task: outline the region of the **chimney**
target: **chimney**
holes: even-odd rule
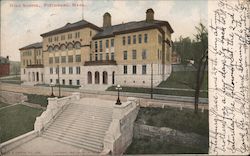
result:
[[[150,9],[147,9],[146,14],[146,22],[150,22],[154,21],[154,12],[152,8],[148,8]]]
[[[110,27],[111,25],[111,16],[107,11],[103,16],[103,27]]]

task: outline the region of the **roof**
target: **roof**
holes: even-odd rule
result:
[[[170,25],[167,21],[154,20],[151,22],[147,22],[144,20],[142,21],[135,21],[121,24],[112,26],[110,27],[102,27],[103,31],[100,32],[96,34],[93,38],[94,39],[99,39],[107,37],[112,37],[115,35],[121,34],[138,31],[152,29],[152,28],[156,28],[162,31],[161,26],[167,26],[167,27],[172,34],[174,32]]]
[[[50,31],[46,33],[41,34],[42,37],[46,37],[48,36],[57,34],[71,31],[81,29],[87,27],[89,27],[96,30],[100,31],[103,30],[99,27],[85,20],[80,20],[80,21],[73,23],[68,23],[64,26],[54,30]]]
[[[22,50],[33,49],[42,48],[42,42],[38,42],[31,44],[21,48],[18,50]]]

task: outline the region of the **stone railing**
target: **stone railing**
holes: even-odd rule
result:
[[[48,98],[48,103],[46,111],[45,111],[40,115],[42,116],[37,117],[34,126],[34,130],[39,132],[39,134],[40,134],[42,130],[43,130],[50,125],[59,114],[73,101],[78,100],[80,100],[80,93],[72,93],[72,95],[67,97],[65,97],[58,99],[57,97],[53,98]]]
[[[139,110],[139,105],[138,100],[134,98],[128,97],[127,102],[122,103],[122,105],[114,105],[113,113],[112,117],[112,121],[106,134],[104,138],[104,149],[102,153],[103,154],[107,154],[111,152],[112,155],[117,155],[122,154],[131,143],[132,142],[133,134],[133,126]]]
[[[32,131],[27,133],[26,133],[22,135],[7,141],[1,144],[0,145],[0,155],[3,154],[4,154],[21,145],[24,143],[29,141],[38,136],[38,132],[34,131]]]

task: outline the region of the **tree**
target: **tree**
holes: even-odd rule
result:
[[[187,80],[189,82],[180,82],[183,84],[187,85],[195,90],[195,96],[194,94],[195,99],[194,101],[195,113],[199,112],[198,111],[198,106],[200,93],[200,89],[202,85],[204,78],[205,72],[208,62],[208,33],[206,28],[201,22],[199,25],[195,27],[197,32],[197,34],[195,34],[195,40],[191,41],[190,37],[185,38],[179,37],[179,42],[175,42],[174,45],[174,50],[181,56],[182,64],[187,65],[187,64],[191,64],[195,69],[195,77]]]
[[[197,31],[197,33],[195,36],[196,38],[194,54],[194,62],[193,66],[197,69],[196,74],[195,100],[194,102],[195,108],[195,113],[198,113],[198,106],[200,93],[200,89],[204,79],[205,71],[206,68],[208,63],[208,33],[206,27],[201,23],[200,22],[199,26],[195,27]]]

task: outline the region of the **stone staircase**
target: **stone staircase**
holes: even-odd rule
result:
[[[78,147],[91,152],[98,153],[102,152],[103,148],[103,144],[105,133],[108,129],[112,119],[113,108],[111,106],[101,105],[94,105],[90,103],[85,104],[83,101],[79,103],[73,103],[69,105],[43,133],[42,136],[43,137],[60,142]]]

